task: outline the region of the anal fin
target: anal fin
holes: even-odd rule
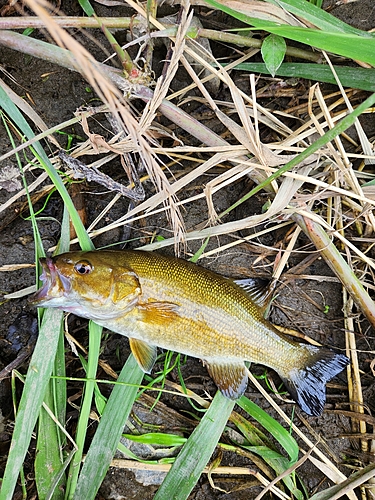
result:
[[[246,389],[248,381],[248,376],[246,368],[243,362],[221,362],[204,360],[209,373],[224,396],[234,400],[238,399],[242,396]]]
[[[155,363],[157,355],[157,347],[149,344],[141,340],[130,338],[129,341],[131,350],[133,354],[141,369],[146,373],[150,373]]]

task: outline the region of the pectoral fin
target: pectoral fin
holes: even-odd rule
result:
[[[146,373],[150,373],[155,363],[157,355],[157,347],[149,344],[141,340],[130,338],[129,341],[131,350],[133,354],[141,369]]]
[[[173,303],[165,302],[151,302],[144,304],[140,304],[138,307],[138,311],[140,312],[142,321],[146,323],[153,324],[164,325],[168,322],[174,321],[179,318],[178,309],[179,306]]]
[[[205,361],[209,373],[224,396],[229,398],[235,400],[242,396],[246,389],[248,381],[248,375],[244,363],[237,363],[233,362],[223,363]]]

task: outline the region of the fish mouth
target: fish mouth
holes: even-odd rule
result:
[[[71,290],[70,280],[60,273],[55,264],[52,258],[40,258],[39,261],[42,267],[43,271],[40,277],[40,281],[42,281],[43,285],[35,294],[30,297],[29,302],[33,305],[40,306],[47,302],[51,301],[53,299],[57,299],[61,297],[65,297]]]

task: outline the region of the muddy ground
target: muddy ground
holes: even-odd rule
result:
[[[292,258],[289,272],[292,277],[279,291],[271,312],[271,320],[275,323],[299,330],[325,345],[344,348],[344,335],[342,315],[342,289],[336,278],[320,258],[314,256],[308,241],[301,237],[300,244],[304,251]],[[0,47],[0,63],[14,79],[3,77],[8,85],[21,95],[31,97],[35,108],[49,127],[72,117],[77,108],[92,103],[95,97],[81,76],[58,67]],[[353,457],[360,457],[359,440],[343,438],[351,430],[349,421],[340,410],[348,409],[345,374],[341,374],[329,385],[326,410],[321,417],[305,419],[311,427],[310,436],[314,442],[321,437],[345,473],[350,474]],[[31,352],[35,336],[33,332],[35,313],[24,298],[5,302],[0,305],[1,326],[0,333],[0,371],[21,354]],[[31,223],[16,214],[13,206],[0,216],[0,266],[15,264],[34,264],[34,244]],[[233,250],[201,263],[223,274],[236,277],[260,275],[267,276],[276,254],[243,242]],[[111,468],[97,497],[105,499],[152,499],[157,488],[156,484],[161,477],[142,476],[131,471]],[[239,500],[255,498],[260,489],[251,487],[249,479],[215,478],[215,484],[223,490],[213,489],[204,474],[191,495],[190,499],[218,499]],[[58,242],[63,207],[58,197],[54,194],[40,215],[39,227],[46,252]],[[375,23],[375,9],[372,0],[364,0],[338,6],[330,12],[361,30],[373,28]],[[12,413],[10,380],[8,376],[0,383],[0,409],[4,418],[0,442],[0,467],[4,466],[11,433]],[[169,426],[180,421],[187,426],[192,423],[184,411],[191,411],[191,407],[181,408],[181,401],[164,398],[169,410],[154,414],[138,405],[134,412],[151,423],[170,419]],[[11,293],[35,283],[35,269],[31,267],[14,271],[0,272],[0,293]],[[119,370],[129,351],[126,339],[110,334],[103,339],[103,357],[115,370]],[[183,374],[189,386],[214,393],[214,385],[198,361],[188,358],[183,367]],[[130,238],[139,238],[143,245],[154,231],[162,236],[170,236],[169,224],[162,216],[146,218],[146,225],[132,226]],[[108,203],[108,194],[96,185],[86,184],[83,188],[88,224],[96,217],[97,211]],[[329,485],[324,475],[307,462],[298,470],[301,478],[310,494]],[[248,188],[242,180],[215,199],[215,208],[219,212],[229,206]],[[184,215],[188,230],[206,219],[206,206],[197,203],[188,207]],[[306,82],[296,88],[297,95],[264,100],[263,105],[282,109],[289,99],[305,99]],[[70,328],[82,344],[87,345],[86,324],[84,320],[70,317]],[[96,238],[94,245],[98,248],[121,241],[124,235],[120,229]],[[358,349],[373,350],[373,334],[363,322],[362,334],[358,341]],[[243,205],[235,217],[258,213],[267,198],[260,195],[257,200],[258,206]],[[373,411],[374,385],[370,377],[364,377],[365,401]],[[118,218],[126,212],[128,203],[124,198],[109,212],[107,223]],[[273,411],[250,384],[247,395],[273,415]],[[247,460],[225,454],[222,465],[244,465],[252,467]],[[320,277],[308,280],[296,279],[298,269],[293,267],[304,262],[308,265],[303,273]],[[81,15],[78,5],[63,1],[61,7],[67,15]],[[8,151],[11,147],[4,129],[0,125],[0,151]],[[281,229],[275,242],[265,239],[261,243],[276,248],[286,234]],[[74,136],[74,143],[79,142],[85,135],[79,126],[68,131]],[[73,375],[76,365],[73,353],[67,352],[68,368]],[[25,470],[29,477],[28,485],[33,492],[32,471],[32,456]],[[113,10],[98,5],[98,15],[115,15]],[[0,204],[5,203],[12,194],[4,189],[0,191]],[[375,125],[369,120],[366,126],[370,138],[375,134]],[[299,426],[304,427],[303,415],[297,409],[295,418]],[[225,98],[228,89],[220,88],[216,99]],[[200,246],[199,242],[189,244],[188,250],[191,254]],[[231,238],[221,237],[212,246],[225,244]],[[27,361],[17,367],[23,374],[27,371]],[[67,145],[67,138],[60,135],[59,140],[62,147]],[[368,371],[368,359],[363,355],[363,370]],[[212,178],[200,178],[197,189]],[[72,405],[70,412],[71,423],[77,414]],[[179,87],[184,83],[182,73],[177,78]],[[247,85],[238,74],[238,86]],[[289,415],[292,407],[284,403],[283,407]],[[95,55],[99,49],[86,42]],[[152,191],[152,184],[147,184],[146,189],[148,196]],[[262,375],[263,367],[254,367],[255,372]],[[9,166],[15,160],[11,159],[0,166]],[[70,394],[80,390],[72,384]],[[116,175],[121,179],[121,169],[117,168]],[[97,127],[103,135],[103,122]],[[213,51],[224,49],[214,44]],[[125,13],[117,6],[116,14]],[[160,48],[160,59],[166,54]],[[42,200],[35,208],[43,208]],[[171,378],[177,381],[176,374],[172,373]],[[138,241],[129,246],[140,246]]]

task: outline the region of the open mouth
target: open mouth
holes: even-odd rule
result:
[[[43,269],[40,279],[43,284],[41,288],[30,298],[29,302],[34,305],[40,305],[45,301],[46,301],[63,296],[67,292],[69,292],[71,288],[69,280],[59,272],[54,263],[53,259],[49,258],[40,258],[39,261]]]

